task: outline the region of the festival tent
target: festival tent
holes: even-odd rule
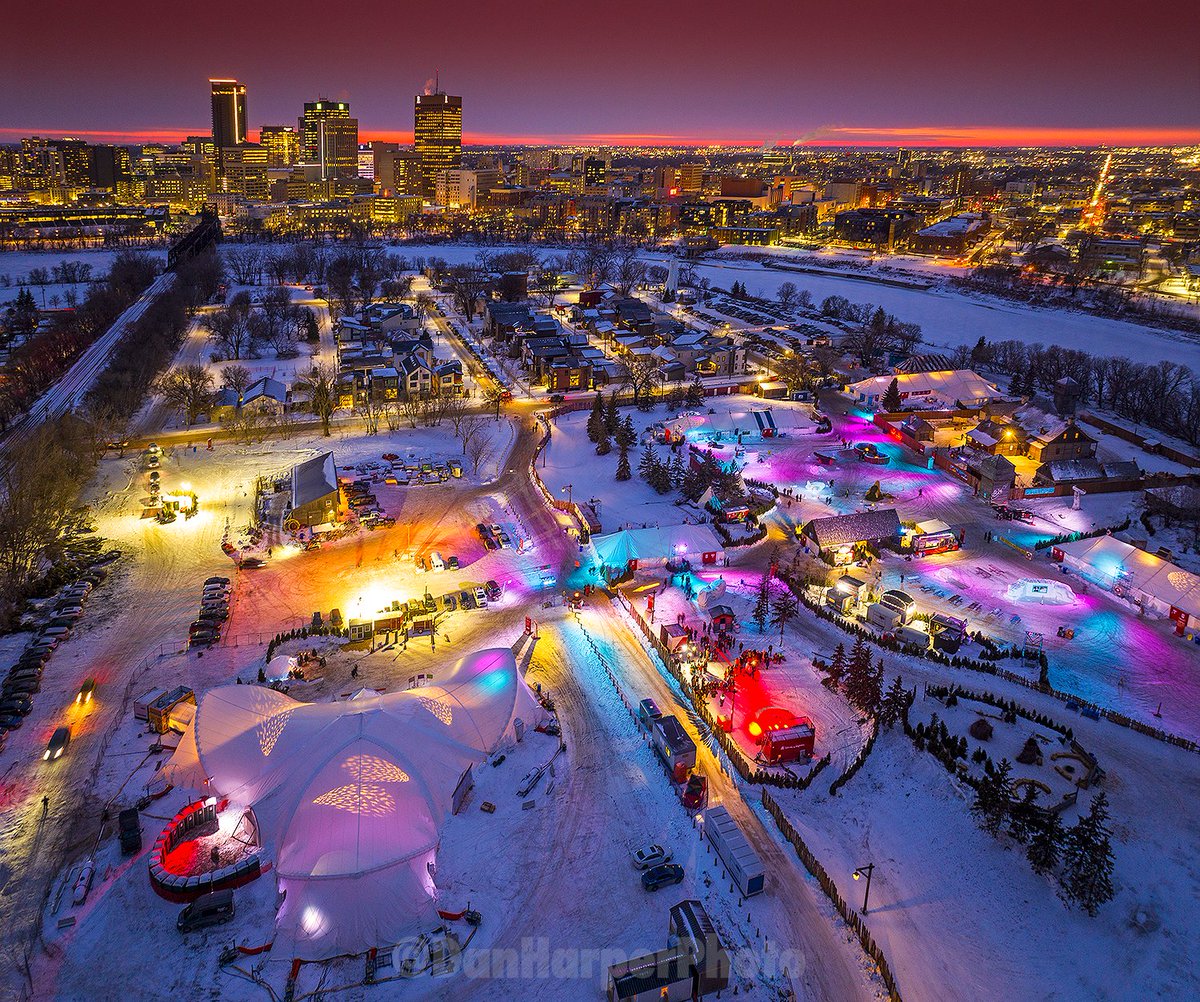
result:
[[[1111,536],[1105,536],[1055,544],[1053,556],[1079,575],[1163,615],[1185,616],[1194,621],[1200,620],[1200,577],[1164,559]]]
[[[723,557],[723,545],[710,526],[683,523],[677,525],[625,530],[592,538],[592,545],[599,564],[622,571],[632,563],[641,567],[662,565],[671,560],[680,558],[712,564]]]
[[[350,700],[306,704],[263,686],[222,686],[206,693],[165,772],[169,781],[230,802],[230,809],[250,812],[266,855],[272,857],[284,902],[277,917],[276,945],[305,960],[323,959],[388,944],[426,928],[433,919],[436,894],[432,871],[441,826],[450,813],[454,791],[465,772],[546,716],[520,675],[511,651],[498,648],[467,655],[429,686],[382,695],[363,690]]]

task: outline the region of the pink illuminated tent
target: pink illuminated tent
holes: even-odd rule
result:
[[[479,651],[460,660],[429,686],[383,695],[364,693],[340,702],[304,703],[260,686],[225,686],[206,692],[165,773],[170,782],[230,801],[230,809],[251,811],[262,843],[286,897],[277,917],[276,949],[289,948],[292,956],[315,961],[392,943],[434,923],[436,890],[431,873],[441,826],[450,813],[453,792],[463,772],[541,721],[546,715],[522,679],[509,649]]]

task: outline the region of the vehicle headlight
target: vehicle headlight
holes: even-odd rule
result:
[[[51,755],[51,753],[49,749],[45,752],[43,757],[44,761],[50,759]]]
[[[55,754],[55,758],[61,757],[63,750],[64,749],[60,748],[56,750]]]

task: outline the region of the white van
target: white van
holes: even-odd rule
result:
[[[438,551],[433,551],[430,555],[430,565],[434,571],[441,571],[445,570],[445,563],[441,555]]]

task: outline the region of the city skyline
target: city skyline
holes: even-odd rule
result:
[[[76,29],[84,20],[64,16],[61,42],[50,55],[0,41],[1,73],[11,92],[34,90],[0,110],[0,141],[35,133],[135,142],[171,141],[206,130],[207,107],[195,98],[198,81],[232,76],[249,86],[248,128],[294,119],[298,105],[316,95],[354,103],[363,138],[410,142],[411,98],[439,73],[443,88],[469,100],[463,140],[468,144],[759,145],[770,142],[874,146],[1166,145],[1200,143],[1200,66],[1187,48],[1200,16],[1182,3],[1131,34],[1124,28],[1114,3],[1093,4],[1086,22],[1062,0],[1036,4],[1021,1],[990,21],[983,35],[957,23],[950,5],[919,22],[893,6],[869,1],[841,31],[818,31],[803,14],[758,3],[740,5],[736,18],[705,2],[691,8],[686,23],[621,1],[601,9],[556,6],[551,44],[522,22],[474,16],[472,3],[460,8],[452,26],[423,10],[407,12],[402,23],[380,15],[365,47],[359,17],[351,24],[321,23],[319,58],[297,60],[317,12],[302,2],[289,18],[256,32],[261,15],[246,14],[242,31],[181,49],[152,18],[141,18],[139,59],[119,60],[123,18]],[[32,13],[16,12],[8,39],[19,39]],[[676,41],[662,47],[660,31]],[[616,31],[616,49],[603,41]],[[143,5],[129,3],[131,19]]]

